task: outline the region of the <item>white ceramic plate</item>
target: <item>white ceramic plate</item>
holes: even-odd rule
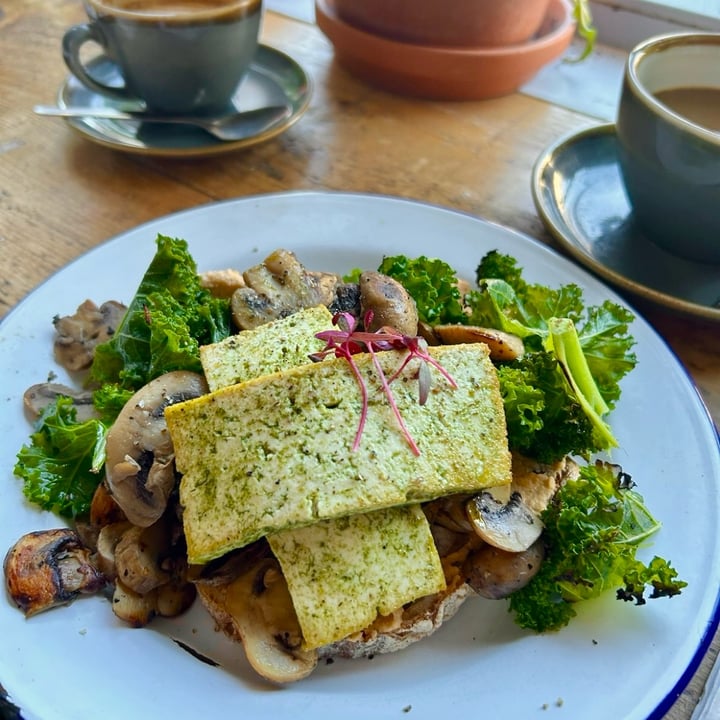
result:
[[[0,681],[28,720],[233,717],[264,718],[384,718],[491,717],[495,720],[541,717],[600,719],[661,717],[692,674],[717,622],[720,575],[720,458],[715,430],[685,371],[653,330],[640,318],[633,325],[639,366],[624,382],[623,397],[611,420],[622,447],[613,457],[633,476],[650,507],[665,525],[644,555],[660,554],[670,559],[690,586],[677,598],[652,601],[642,608],[616,601],[611,593],[597,602],[586,603],[573,623],[560,633],[538,636],[517,629],[502,602],[471,600],[439,633],[399,654],[323,665],[306,681],[281,689],[266,686],[248,669],[241,649],[225,641],[198,607],[179,619],[135,631],[118,623],[104,598],[87,598],[28,620],[7,601],[0,602]],[[16,453],[29,434],[20,403],[24,388],[59,370],[52,361],[52,316],[71,312],[84,298],[129,300],[153,254],[157,232],[186,238],[201,269],[250,266],[280,245],[293,250],[312,268],[335,270],[377,266],[384,253],[425,254],[442,257],[470,279],[482,254],[495,247],[518,258],[530,280],[555,285],[572,281],[582,286],[590,303],[618,297],[584,271],[529,238],[463,214],[417,203],[373,196],[320,193],[293,193],[248,198],[210,205],[162,218],[119,236],[82,257],[47,281],[11,312],[0,327],[0,375],[3,379],[0,466],[0,548],[8,548],[23,532],[57,526],[58,520],[27,505],[12,471]],[[179,637],[221,664],[212,667],[177,646],[169,636]]]

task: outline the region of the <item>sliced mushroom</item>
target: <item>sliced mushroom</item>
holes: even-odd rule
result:
[[[4,560],[4,570],[8,592],[18,606],[28,617],[59,605],[68,604],[81,594],[94,594],[103,589],[106,583],[104,576],[90,561],[90,551],[82,545],[78,536],[72,529],[64,528],[31,532],[21,537],[9,550]]]
[[[242,274],[237,270],[229,269],[206,271],[199,276],[201,286],[207,289],[215,297],[227,299],[231,298],[233,293],[239,288],[244,287],[245,283]]]
[[[321,305],[330,305],[335,297],[335,289],[339,281],[338,275],[308,271],[291,251],[279,249],[270,254],[263,262],[246,270],[243,275],[246,286],[238,289],[232,295],[231,306],[234,322],[241,329],[251,329],[291,314],[301,309]]]
[[[214,616],[222,622],[223,626],[243,644],[248,661],[260,675],[275,683],[286,683],[296,681],[308,676],[317,664],[318,652],[302,650],[302,634],[287,586],[277,561],[273,558],[266,558],[256,562],[235,579],[225,585],[198,583],[199,594]]]
[[[576,478],[579,474],[579,465],[570,458],[564,458],[552,464],[542,463],[513,452],[512,457],[512,476],[511,491],[520,493],[525,504],[535,512],[540,513],[547,508],[559,488],[569,479]]]
[[[541,565],[545,554],[543,541],[539,538],[526,550],[518,552],[509,552],[487,544],[470,554],[465,563],[465,571],[468,583],[479,595],[491,599],[499,599],[507,597],[523,587],[535,576]]]
[[[89,517],[90,523],[98,529],[107,525],[127,520],[126,516],[109,491],[105,483],[100,483],[94,493],[91,503]]]
[[[521,358],[524,354],[524,344],[521,338],[515,335],[498,330],[467,325],[455,324],[445,324],[443,325],[435,325],[431,329],[440,344],[485,343],[489,347],[491,359],[495,361],[509,361]]]
[[[127,521],[120,521],[103,526],[99,531],[97,536],[95,561],[98,567],[109,581],[114,581],[117,576],[117,571],[115,559],[115,555],[116,547],[125,532],[134,526]]]
[[[404,287],[396,280],[384,274],[374,271],[366,271],[361,274],[359,281],[361,318],[364,319],[369,310],[373,313],[372,320],[367,330],[374,331],[384,327],[390,327],[405,335],[415,337],[418,332],[418,314],[415,302]]]
[[[58,383],[40,383],[32,386],[25,391],[23,398],[25,408],[33,418],[39,417],[47,407],[61,396],[70,398],[76,411],[76,419],[81,422],[97,416],[93,403],[93,394],[89,391],[78,391],[68,386]]]
[[[519,492],[513,492],[507,503],[499,502],[490,492],[484,491],[470,498],[466,505],[466,511],[477,535],[486,542],[497,548],[511,552],[520,552],[529,548],[541,535],[543,527],[539,514],[529,508],[523,501]]]
[[[164,409],[171,404],[197,397],[209,391],[204,376],[186,371],[174,371],[158,377],[139,390],[126,404],[109,431],[107,438],[106,483],[114,499],[132,523],[141,527],[148,527],[157,521],[163,513],[175,484],[174,451],[164,416]]]
[[[157,588],[156,595],[156,612],[158,616],[169,618],[179,616],[191,607],[196,596],[196,588],[192,583],[178,579],[171,579],[171,581]]]
[[[166,524],[161,521],[147,528],[132,526],[125,531],[118,540],[114,552],[114,557],[117,576],[124,586],[142,595],[170,581],[170,574],[161,567],[161,562],[169,551],[169,547]]]
[[[339,283],[336,288],[334,298],[328,306],[329,311],[334,315],[338,313],[348,312],[356,318],[360,318],[360,292],[358,283]]]
[[[123,304],[115,301],[104,302],[100,307],[90,300],[85,300],[72,315],[54,318],[53,323],[57,333],[54,345],[55,358],[62,366],[71,371],[78,371],[89,367],[92,362],[96,345],[110,339],[114,334],[127,309]]]
[[[116,580],[112,601],[112,608],[115,615],[132,627],[139,628],[147,625],[157,613],[157,591],[154,590],[144,595],[137,593],[120,582]]]

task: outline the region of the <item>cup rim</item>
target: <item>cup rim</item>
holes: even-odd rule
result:
[[[222,17],[237,10],[241,10],[243,15],[256,11],[260,11],[262,6],[262,0],[230,0],[218,6],[191,12],[174,15],[148,12],[141,12],[116,6],[111,0],[84,0],[85,5],[92,7],[97,12],[108,14],[118,18],[147,22],[154,22],[161,19],[166,23],[186,23],[198,20],[210,20]]]
[[[625,76],[629,86],[639,99],[659,113],[663,119],[680,129],[687,131],[713,144],[720,145],[720,132],[711,130],[696,123],[679,114],[663,103],[645,87],[638,77],[638,68],[640,63],[651,54],[677,46],[704,45],[717,45],[720,49],[720,33],[702,32],[684,32],[666,34],[652,37],[640,43],[630,51],[626,65]]]

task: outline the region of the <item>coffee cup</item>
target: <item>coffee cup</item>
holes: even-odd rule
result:
[[[228,109],[236,90],[246,74],[257,51],[261,20],[261,0],[84,0],[88,22],[70,27],[63,36],[63,56],[70,71],[91,90],[117,100],[139,101],[156,114],[212,114]],[[87,53],[82,50],[89,43],[99,44],[107,57],[115,63],[122,78],[122,86],[110,86],[93,76],[91,64],[83,61]]]
[[[616,125],[619,165],[634,219],[638,227],[648,239],[676,256],[704,263],[720,263],[720,33],[682,33],[655,37],[640,44],[631,51],[626,63]]]

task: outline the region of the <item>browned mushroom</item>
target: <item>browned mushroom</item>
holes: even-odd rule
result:
[[[455,324],[434,325],[430,330],[437,339],[439,344],[453,344],[482,342],[489,346],[491,360],[496,361],[509,361],[521,358],[524,353],[524,344],[521,338],[515,335],[498,330],[467,325]]]
[[[90,561],[90,550],[82,545],[77,534],[72,529],[63,528],[32,532],[23,536],[11,547],[6,555],[3,566],[8,592],[18,606],[28,617],[57,606],[67,604],[82,594],[94,594],[103,589],[106,583],[104,576]]]
[[[270,254],[263,262],[246,270],[243,275],[246,286],[238,289],[232,294],[231,307],[234,321],[239,329],[252,329],[269,322],[289,315],[301,309],[321,305],[330,305],[335,298],[335,289],[339,282],[338,275],[308,271],[291,251],[279,249]]]
[[[55,357],[59,364],[71,371],[83,370],[91,365],[96,345],[106,341],[113,336],[126,311],[126,307],[121,303],[114,301],[105,302],[99,307],[90,300],[85,300],[72,315],[54,318],[53,323],[57,333],[54,346]]]
[[[543,541],[539,538],[528,549],[518,552],[509,552],[487,544],[471,553],[465,563],[464,570],[467,576],[467,582],[479,595],[491,599],[500,599],[505,598],[528,584],[539,570],[545,555]]]
[[[317,664],[318,658],[317,651],[302,650],[302,635],[289,592],[280,568],[275,558],[261,558],[249,564],[244,571],[232,580],[224,583],[210,582],[198,582],[198,591],[202,600],[227,631],[243,643],[247,658],[253,668],[263,677],[277,683],[285,683],[299,680],[310,674]]]
[[[124,586],[139,594],[143,595],[170,581],[170,574],[161,567],[161,561],[169,551],[168,527],[161,521],[147,528],[131,526],[122,533],[114,548],[115,567],[117,576]]]
[[[482,491],[467,502],[466,509],[475,531],[480,538],[494,547],[511,552],[521,552],[530,547],[541,535],[544,526],[539,515],[525,504],[519,492],[513,492],[507,502],[499,502],[489,491]]]
[[[106,480],[107,486],[114,499],[132,523],[141,527],[149,527],[161,517],[167,505],[168,499],[175,485],[174,451],[164,416],[164,410],[168,405],[196,397],[209,391],[203,375],[185,371],[174,371],[158,377],[139,390],[126,404],[109,431],[107,437]]]
[[[386,326],[393,328],[402,334],[415,337],[418,332],[418,314],[415,302],[404,287],[399,282],[392,278],[375,271],[366,271],[361,274],[359,279],[361,316],[363,320],[369,310],[373,315],[370,325],[367,330],[374,331]]]

